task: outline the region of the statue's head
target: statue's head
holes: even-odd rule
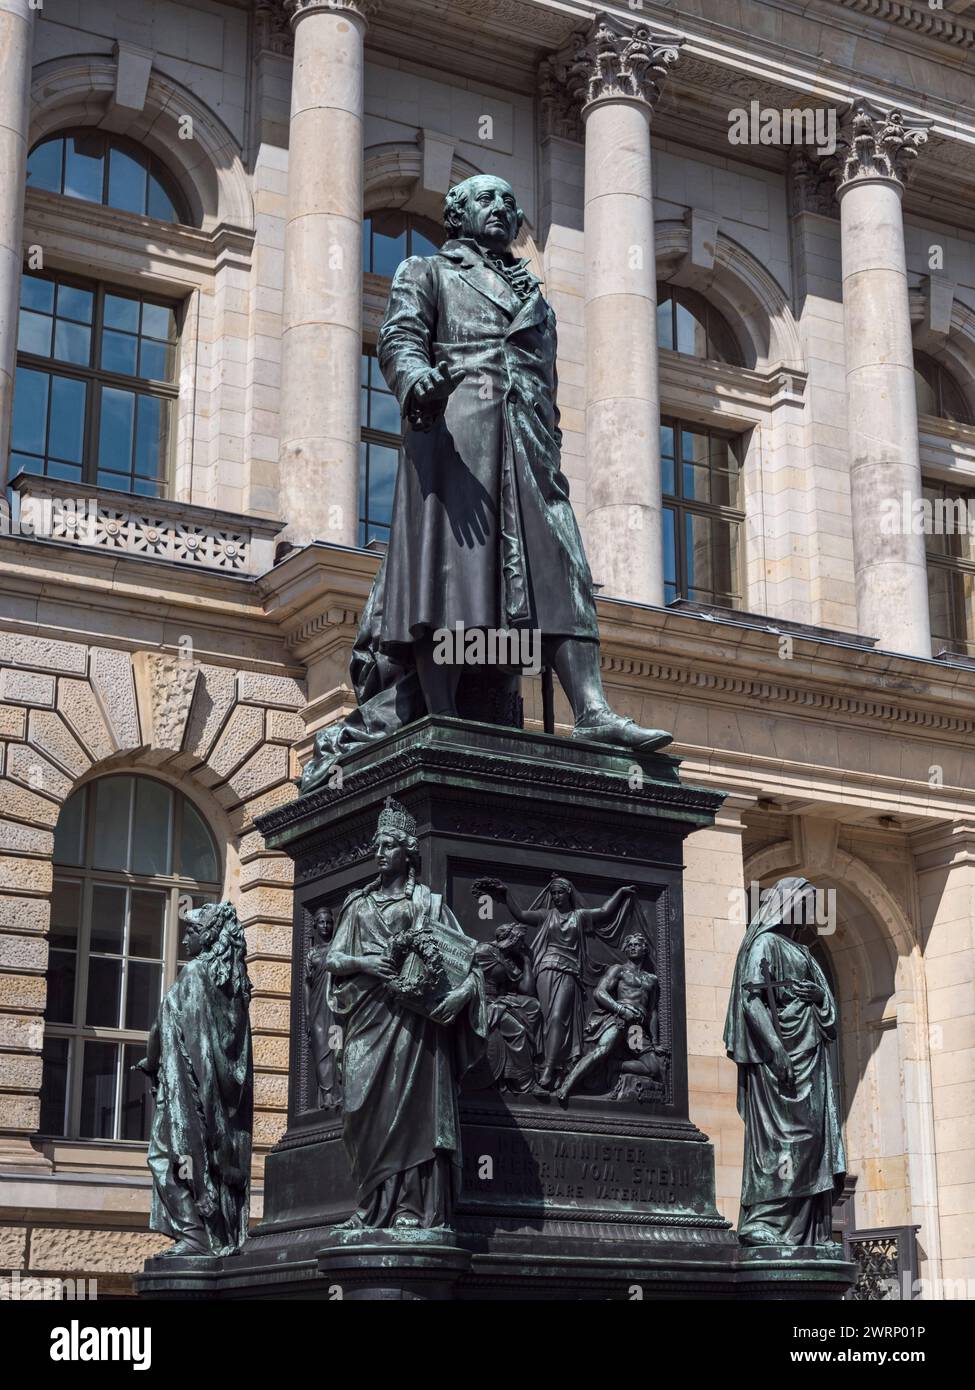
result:
[[[399,803],[389,796],[379,817],[373,848],[377,863],[381,871],[397,875],[407,873],[415,880],[415,875],[420,866],[420,859],[415,818]]]
[[[649,953],[649,943],[644,933],[631,933],[625,937],[622,943],[623,954],[627,960],[637,963],[644,961]]]
[[[496,928],[495,939],[497,945],[503,947],[518,947],[523,945],[525,936],[524,928],[516,923],[502,923]]]
[[[182,943],[189,959],[201,959],[215,984],[222,987],[230,982],[232,993],[241,993],[249,1000],[251,987],[246,968],[246,943],[243,930],[233,905],[227,902],[213,904],[209,903],[181,912],[180,919],[185,925]]]
[[[494,175],[475,175],[453,186],[446,194],[444,212],[444,226],[448,236],[473,240],[487,250],[497,253],[505,252],[517,237],[524,220],[524,213],[519,207],[512,187],[506,180]]]
[[[575,896],[573,887],[567,879],[555,876],[548,885],[548,893],[551,904],[559,911],[563,912],[575,906]]]
[[[818,905],[816,887],[803,877],[788,877],[779,880],[761,895],[760,917],[774,926],[778,934],[797,941],[815,939]]]
[[[327,907],[323,905],[317,908],[313,914],[312,925],[314,935],[320,943],[325,944],[329,942],[334,932],[334,917],[332,911]]]

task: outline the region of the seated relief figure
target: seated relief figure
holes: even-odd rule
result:
[[[487,895],[503,903],[515,921],[535,929],[530,946],[536,989],[543,1017],[543,1037],[541,1067],[537,1085],[549,1092],[569,1073],[585,1049],[585,989],[596,982],[601,971],[591,962],[588,939],[593,934],[609,941],[617,941],[624,911],[634,899],[636,889],[630,885],[621,888],[598,908],[584,908],[571,882],[556,876],[528,909],[519,908],[500,879],[480,878],[471,886],[475,895]]]
[[[338,1038],[339,1030],[327,1000],[328,982],[327,955],[335,930],[333,914],[324,905],[315,911],[312,922],[313,944],[307,954],[304,984],[305,1027],[316,1086],[318,1108],[328,1109],[337,1107],[341,1100],[341,1071]]]
[[[483,972],[487,1007],[487,1061],[490,1074],[499,1089],[520,1093],[537,1091],[535,1060],[542,1050],[542,1009],[536,993],[531,957],[526,945],[524,930],[516,924],[507,923],[497,926],[494,941],[478,944],[475,959]]]
[[[244,933],[232,904],[209,904],[184,913],[186,962],[163,999],[148,1039],[147,1056],[135,1065],[149,1077],[155,1102],[148,1153],[153,1189],[150,1228],[177,1241],[164,1255],[227,1255],[237,1253],[247,1234],[253,1113],[253,1070],[249,1007],[251,987],[247,971]]]
[[[348,1232],[379,1228],[406,1234],[449,1226],[461,1179],[461,1142],[457,1092],[462,1077],[483,1056],[486,1027],[483,977],[475,959],[476,942],[464,934],[440,895],[416,880],[420,862],[415,819],[389,797],[379,819],[374,845],[379,875],[344,902],[325,964],[331,977],[328,1004],[344,1029],[342,1118],[343,1139],[357,1193],[357,1211],[342,1229]]]
[[[832,1244],[832,1207],[835,1191],[842,1185],[846,1163],[831,1049],[836,1029],[836,1007],[824,974],[801,938],[816,921],[815,887],[802,877],[782,878],[761,896],[759,909],[749,925],[737,957],[724,1034],[728,1055],[738,1066],[738,1110],[746,1125],[739,1238],[744,1245],[826,1246]]]
[[[610,966],[600,980],[593,994],[594,1007],[586,1023],[584,1044],[586,1049],[556,1093],[559,1102],[567,1102],[570,1092],[585,1077],[604,1064],[615,1069],[617,1083],[625,1077],[640,1077],[663,1084],[667,1054],[659,1046],[659,979],[650,966],[650,944],[643,931],[626,935],[622,944],[624,962]],[[619,1098],[627,1092],[618,1086]]]
[[[402,408],[405,426],[402,458],[396,478],[388,551],[363,611],[349,669],[358,707],[344,720],[320,730],[300,784],[304,793],[327,782],[334,764],[353,750],[428,714],[456,715],[461,665],[438,661],[437,632],[527,632],[540,639],[544,661],[554,667],[574,713],[574,737],[630,749],[651,750],[672,741],[663,730],[642,728],[611,710],[603,690],[592,579],[560,461],[555,316],[527,265],[510,252],[524,219],[509,183],[487,175],[468,178],[447,192],[444,216],[447,239],[438,254],[405,260],[395,274],[378,345],[379,367]]]

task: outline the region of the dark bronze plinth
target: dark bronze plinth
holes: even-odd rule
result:
[[[722,795],[680,783],[676,759],[450,719],[427,718],[360,751],[345,763],[341,787],[320,789],[261,819],[268,846],[285,850],[296,861],[289,1127],[266,1161],[264,1216],[239,1255],[212,1261],[150,1261],[139,1291],[153,1297],[335,1297],[334,1287],[355,1298],[621,1299],[683,1297],[839,1297],[852,1275],[840,1258],[759,1256],[743,1250],[715,1207],[713,1148],[688,1117],[682,901],[683,840],[714,820]],[[461,1097],[464,1185],[451,1232],[414,1244],[384,1240],[377,1254],[367,1233],[347,1241],[335,1229],[356,1207],[336,1109],[319,1109],[319,1085],[305,1018],[305,960],[314,943],[314,914],[324,907],[336,914],[345,898],[375,875],[369,847],[384,798],[392,795],[416,817],[424,880],[441,893],[468,934],[491,941],[505,908],[488,918],[471,885],[487,876],[503,880],[523,902],[537,896],[555,873],[569,879],[586,904],[602,903],[622,884],[634,884],[639,911],[653,939],[659,994],[659,1043],[670,1059],[656,1085],[573,1091],[563,1106],[554,1095],[521,1094],[469,1077]]]

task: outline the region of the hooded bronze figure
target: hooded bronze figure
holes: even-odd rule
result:
[[[823,972],[800,937],[815,920],[815,887],[802,877],[783,878],[762,895],[758,911],[749,925],[737,957],[724,1034],[728,1055],[738,1065],[738,1110],[746,1126],[739,1239],[745,1245],[825,1246],[831,1244],[833,1194],[843,1179],[846,1163],[830,1044],[836,1035],[836,1006]]]
[[[247,1233],[253,1113],[253,1068],[249,1008],[251,986],[247,971],[244,933],[232,904],[207,904],[184,914],[186,962],[163,999],[148,1039],[147,1054],[137,1065],[150,1078],[155,1104],[147,1159],[154,1183],[150,1228],[177,1241],[164,1255],[227,1255],[237,1253]]]

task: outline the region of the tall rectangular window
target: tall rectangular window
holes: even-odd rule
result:
[[[24,472],[152,497],[166,496],[177,399],[178,318],[175,304],[113,286],[27,271],[22,275],[10,467],[11,476]]]
[[[923,495],[931,524],[926,526],[927,571],[933,652],[948,651],[975,657],[975,489],[958,488],[957,484],[927,478],[923,480]]]
[[[364,547],[374,540],[389,542],[394,487],[401,447],[401,416],[399,403],[387,387],[374,354],[367,351],[362,354],[359,510],[359,544]]]
[[[674,419],[664,419],[660,431],[663,507],[665,602],[682,597],[694,602],[733,608],[741,607],[742,588],[741,577],[743,511],[741,492],[740,440],[730,435]]]

